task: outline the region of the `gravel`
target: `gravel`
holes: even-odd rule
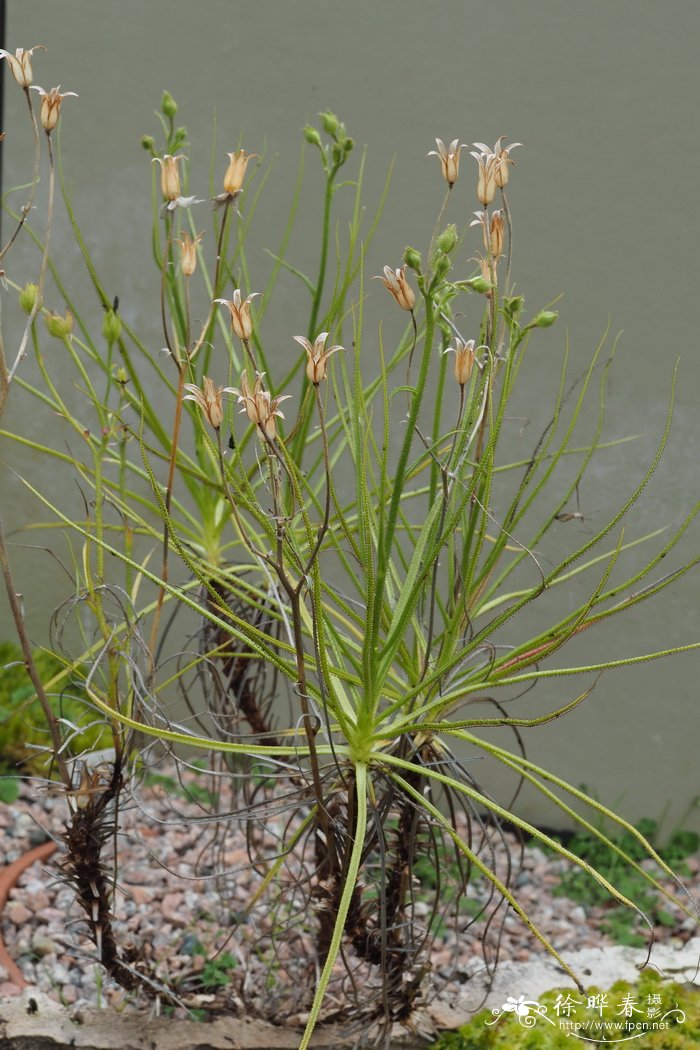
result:
[[[266,899],[246,910],[264,872],[250,865],[244,827],[232,820],[213,822],[207,815],[201,790],[217,790],[221,813],[235,808],[228,778],[212,781],[203,774],[159,769],[159,782],[137,786],[129,803],[119,810],[117,890],[113,907],[116,938],[122,952],[134,946],[155,983],[173,989],[186,1005],[235,1012],[243,1007],[275,1021],[304,1008],[303,993],[316,982],[311,927],[305,922],[308,887],[309,858],[284,862],[279,877],[287,884],[282,899],[273,910]],[[59,878],[60,849],[49,862],[28,868],[12,891],[0,920],[6,947],[27,981],[61,1003],[77,1007],[112,1006],[121,1010],[144,1006],[141,995],[126,992],[101,971],[73,890]],[[568,861],[549,857],[537,846],[526,846],[515,882],[517,901],[562,954],[615,943],[600,930],[608,910],[604,906],[588,907],[552,893],[569,867]],[[501,908],[490,927],[481,918],[457,935],[447,929],[435,943],[430,956],[433,986],[448,996],[497,958],[525,963],[542,954],[543,947],[512,910]],[[0,806],[0,857],[8,864],[48,838],[59,839],[67,818],[66,800],[54,789],[40,793],[35,783],[23,782],[18,801]],[[657,939],[679,948],[697,932],[697,922],[665,902],[665,924],[654,931]],[[286,817],[271,814],[262,826],[247,826],[259,854],[274,858]],[[487,884],[477,880],[467,893],[468,915],[487,900]],[[686,861],[690,874],[685,882],[694,898],[700,898],[700,856]],[[0,966],[0,998],[21,993]],[[292,930],[286,939],[273,936],[279,918]],[[504,836],[515,856],[519,850],[514,836]],[[505,859],[498,856],[497,872],[505,877]],[[198,797],[185,797],[191,787]],[[419,901],[418,914],[428,909]]]

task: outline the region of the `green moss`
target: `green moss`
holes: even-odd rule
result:
[[[48,746],[50,739],[42,708],[23,662],[22,653],[15,644],[0,642],[0,775],[19,771],[46,774],[46,757],[28,745]],[[49,692],[49,700],[57,717],[63,718],[83,730],[72,738],[70,745],[70,754],[77,755],[84,751],[109,746],[112,740],[103,725],[88,725],[96,719],[86,695],[78,683],[65,679],[60,692]],[[33,655],[39,676],[44,684],[49,682],[65,667],[60,658],[46,650],[37,650]],[[72,731],[68,726],[64,726],[66,736]]]
[[[632,1045],[644,1050],[696,1050],[700,1045],[700,988],[687,984],[667,983],[652,969],[643,973],[635,984],[619,981],[606,991],[592,985],[584,996],[572,989],[554,989],[540,996],[538,1001],[554,1025],[531,1010],[528,1020],[535,1019],[530,1027],[523,1025],[513,1012],[504,1012],[496,1021],[494,1013],[485,1009],[468,1024],[453,1032],[443,1034],[433,1046],[433,1050],[571,1050],[578,1043],[583,1045],[584,1039],[577,1039],[572,1029],[574,1023],[582,1023],[586,1045]],[[647,1029],[637,1038],[629,1038],[635,1034],[613,1027],[625,1022],[625,999],[633,1022],[652,1024],[668,1024],[669,1028]],[[566,1026],[566,1001],[571,1009],[569,1031]],[[514,999],[520,991],[514,988]],[[682,1011],[682,1015],[668,1011]],[[659,1014],[649,1015],[655,1009]]]

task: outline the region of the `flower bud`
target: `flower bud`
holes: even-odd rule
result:
[[[520,314],[524,305],[524,296],[520,295],[519,296],[509,297],[505,297],[503,301],[503,311],[506,317],[510,319],[516,319]]]
[[[304,128],[304,134],[306,141],[310,144],[321,148],[322,142],[319,131],[311,125],[306,125]]]
[[[18,299],[20,307],[25,313],[29,315],[35,307],[38,298],[39,290],[37,285],[33,283],[27,283],[20,292]]]
[[[170,119],[173,119],[177,113],[178,107],[172,95],[169,91],[165,90],[163,93],[161,105],[161,111],[163,115]]]
[[[422,261],[420,252],[413,247],[407,246],[404,251],[403,258],[403,262],[411,269],[417,272],[420,272],[422,267]]]
[[[480,294],[490,294],[493,289],[493,284],[484,277],[482,276],[477,276],[465,282],[468,287]]]
[[[129,378],[128,374],[126,370],[123,366],[119,366],[116,371],[115,376],[116,381],[123,387],[129,382]]]
[[[143,149],[153,154],[155,147],[155,140],[153,136],[147,135],[143,135],[140,140],[140,143]]]
[[[336,138],[342,126],[342,125],[338,117],[329,110],[327,110],[319,114],[325,132],[332,137]]]
[[[457,228],[454,224],[450,224],[445,229],[437,238],[437,246],[440,251],[446,255],[453,251],[457,244],[458,238]]]
[[[102,331],[103,336],[110,347],[120,338],[122,327],[122,322],[116,311],[110,307],[105,313]]]
[[[47,329],[50,335],[59,339],[64,339],[69,336],[73,328],[73,314],[68,310],[64,316],[52,312],[45,314],[45,321]]]
[[[541,310],[530,323],[527,327],[533,327],[544,328],[551,327],[556,321],[559,315],[557,311]]]

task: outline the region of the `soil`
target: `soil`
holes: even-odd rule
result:
[[[276,856],[286,817],[267,807],[262,821],[241,825],[229,816],[235,806],[226,777],[215,780],[199,771],[165,768],[131,790],[129,799],[116,816],[118,865],[113,911],[116,942],[149,976],[151,995],[125,989],[103,975],[73,890],[61,873],[61,837],[68,815],[65,797],[46,784],[40,793],[35,782],[22,782],[18,800],[0,807],[0,854],[8,865],[16,865],[31,850],[40,850],[19,875],[15,866],[0,925],[10,962],[0,960],[0,998],[20,996],[23,987],[78,1012],[110,1006],[126,1017],[160,1009],[184,1020],[192,1009],[202,1018],[260,1016],[261,1040],[270,1036],[266,1023],[303,1024],[315,977],[313,937],[303,909],[309,897],[302,889],[306,875],[288,858],[279,873],[289,890],[275,915],[265,900],[250,908],[251,897],[262,882],[262,869],[251,864],[249,849],[253,840],[257,855]],[[459,934],[446,927],[431,949],[427,994],[422,1000],[458,1001],[470,983],[499,962],[526,962],[543,956],[542,946],[512,910],[501,909],[490,923],[484,918],[470,923],[488,889],[478,882],[469,891]],[[570,866],[567,861],[551,857],[532,844],[521,850],[514,836],[501,833],[499,841],[509,848],[520,869],[514,880],[516,899],[562,954],[609,945],[614,941],[600,929],[610,909],[606,906],[586,907],[554,893]],[[679,950],[697,931],[697,921],[664,903],[664,924],[654,931],[657,940]],[[689,892],[700,897],[700,857],[687,860]],[[328,995],[326,1015],[330,1020],[343,1002],[340,982]],[[288,924],[297,909],[298,919],[293,937],[277,938],[277,918]],[[505,877],[506,852],[496,867]],[[180,1006],[168,1001],[167,990],[174,991]],[[221,817],[211,817],[214,795]],[[54,856],[47,860],[53,842],[59,843]],[[284,1042],[245,1045],[287,1046]],[[106,847],[107,872],[113,868]]]

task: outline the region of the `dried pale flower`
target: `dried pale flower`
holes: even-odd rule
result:
[[[238,396],[238,403],[243,406],[241,411],[247,414],[249,421],[256,423],[258,422],[258,413],[256,401],[258,395],[263,393],[263,383],[264,373],[256,373],[255,381],[253,389],[250,388],[247,372],[243,372],[241,379],[241,386],[240,390],[235,390]]]
[[[59,118],[61,103],[65,97],[78,97],[75,92],[68,92],[60,93],[60,85],[47,92],[38,86],[32,86],[32,90],[39,92],[42,97],[40,113],[40,121],[45,131],[49,134],[55,127]]]
[[[500,136],[492,150],[483,143],[473,143],[475,147],[485,153],[492,153],[497,158],[495,180],[497,188],[503,188],[509,182],[509,173],[508,166],[515,163],[509,156],[511,150],[523,144],[519,143],[512,143],[504,147],[501,144],[505,136]]]
[[[5,58],[17,83],[21,87],[25,89],[32,85],[33,75],[31,57],[34,51],[39,50],[47,50],[43,45],[36,45],[29,49],[17,48],[13,54],[0,48],[0,59]]]
[[[271,441],[276,438],[276,426],[275,417],[284,418],[284,414],[279,410],[279,406],[283,400],[289,399],[292,395],[283,395],[273,398],[269,392],[263,388],[264,373],[257,373],[252,391],[248,380],[247,373],[242,373],[240,390],[232,387],[230,391],[238,395],[238,403],[242,405],[241,412],[245,413],[250,421],[260,427],[261,435]]]
[[[182,154],[176,156],[166,155],[162,158],[157,157],[152,161],[159,163],[161,170],[161,192],[165,200],[172,203],[177,201],[181,195],[180,178],[178,164],[179,161],[186,158]]]
[[[504,252],[505,219],[503,210],[497,209],[489,217],[486,212],[478,211],[474,213],[476,217],[469,226],[482,225],[483,239],[486,250],[491,256],[494,262],[498,263]]]
[[[237,337],[243,341],[248,341],[252,335],[253,325],[250,309],[251,301],[262,293],[251,293],[242,301],[240,288],[233,291],[233,300],[220,298],[213,300],[226,306],[230,312],[232,328]]]
[[[443,353],[453,352],[455,354],[454,369],[455,378],[458,384],[463,387],[468,383],[471,376],[476,358],[475,347],[475,340],[470,340],[466,343],[456,336],[455,341],[455,346],[446,348]]]
[[[498,209],[492,213],[489,227],[490,239],[490,251],[495,263],[497,263],[504,253],[504,229],[505,225],[504,214],[502,210]]]
[[[416,299],[415,294],[409,284],[405,275],[406,265],[393,271],[389,266],[384,266],[384,276],[378,275],[372,279],[380,279],[390,293],[401,308],[408,311],[412,311],[415,305]]]
[[[223,183],[224,193],[228,195],[234,195],[241,191],[243,184],[248,164],[252,158],[260,159],[258,154],[248,154],[244,149],[240,149],[227,155],[229,159],[229,164],[225,174]]]
[[[199,406],[213,428],[218,430],[223,420],[223,413],[222,394],[227,393],[239,393],[235,389],[218,386],[208,376],[203,376],[203,385],[201,389],[196,384],[184,384],[187,394],[183,395],[183,400],[192,400]]]
[[[310,382],[317,386],[326,376],[327,362],[331,355],[344,348],[338,344],[326,349],[325,343],[329,333],[324,331],[318,335],[313,345],[304,336],[297,336],[293,337],[305,350],[307,354],[306,374]]]
[[[479,168],[477,191],[477,197],[483,206],[488,206],[494,198],[496,189],[496,174],[499,161],[496,155],[488,150],[482,152],[470,152],[477,161]]]
[[[436,138],[437,150],[429,151],[428,156],[434,155],[439,157],[442,168],[443,176],[449,187],[451,188],[457,180],[459,172],[460,153],[465,144],[460,143],[458,139],[453,140],[447,148],[440,138]]]
[[[180,247],[180,260],[181,270],[184,276],[188,277],[192,275],[195,271],[197,263],[197,247],[204,235],[203,231],[192,238],[188,232],[184,232],[182,238],[176,240]]]

